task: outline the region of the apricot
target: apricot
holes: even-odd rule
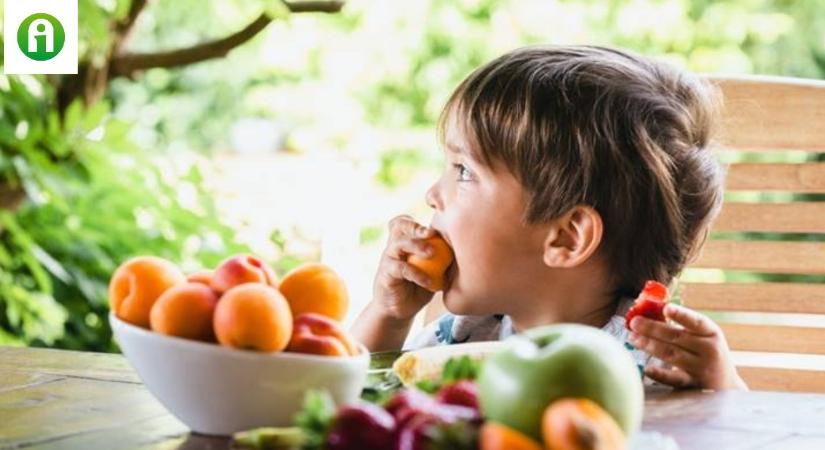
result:
[[[174,286],[164,292],[151,308],[150,315],[150,324],[152,330],[161,334],[189,339],[208,341],[214,340],[213,323],[213,317],[218,298],[217,294],[208,286],[201,283],[190,282],[185,284]]]
[[[488,421],[480,428],[479,439],[479,446],[480,450],[542,450],[542,446],[529,437],[516,430],[499,423]]]
[[[268,285],[257,283],[245,283],[232,288],[220,298],[214,314],[213,325],[218,341],[221,345],[242,349],[248,349],[266,352],[275,352],[284,350],[288,345],[293,329],[293,317],[287,302],[278,290]]]
[[[328,266],[317,263],[308,263],[292,270],[282,279],[279,290],[286,298],[295,317],[305,313],[317,313],[341,322],[346,315],[349,303],[348,291],[344,280]]]
[[[444,239],[439,236],[433,236],[424,240],[432,247],[433,251],[432,256],[425,258],[412,254],[407,258],[407,262],[420,270],[430,277],[432,283],[430,289],[434,292],[443,290],[445,286],[445,273],[454,259],[452,250]]]
[[[320,314],[312,313],[305,313],[295,317],[293,324],[293,333],[287,351],[299,353],[304,353],[331,356],[353,356],[358,354],[358,348],[352,337],[341,328],[339,322]]]
[[[214,272],[210,283],[211,287],[219,293],[223,293],[238,285],[246,283],[262,283],[276,288],[278,287],[277,278],[273,270],[265,263],[256,257],[248,255],[236,255],[225,260],[220,264]]]
[[[187,281],[191,282],[204,284],[211,287],[212,280],[214,275],[214,272],[210,270],[200,270],[192,273],[187,276]]]
[[[608,413],[592,400],[584,398],[563,398],[552,403],[547,407],[542,417],[542,434],[546,448],[550,450],[617,450],[625,448],[625,438],[623,432],[613,418]]]
[[[146,328],[150,327],[150,312],[153,305],[164,292],[172,287],[186,282],[186,278],[182,271],[173,263],[161,258],[149,256],[141,256],[130,259],[117,268],[110,281],[109,288],[109,297],[111,309],[118,318],[132,324]]]

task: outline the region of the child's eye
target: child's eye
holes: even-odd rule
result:
[[[457,170],[458,174],[457,181],[462,182],[472,181],[472,173],[465,165],[461,164],[453,164],[453,167]]]

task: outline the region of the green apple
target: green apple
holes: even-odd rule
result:
[[[561,324],[535,328],[507,339],[505,348],[489,356],[483,364],[478,379],[480,407],[485,418],[507,425],[541,441],[541,417],[546,407],[555,400],[566,397],[587,398],[597,403],[611,415],[628,437],[639,429],[642,418],[644,393],[640,373],[631,355],[616,339],[600,329],[588,326],[572,324]]]

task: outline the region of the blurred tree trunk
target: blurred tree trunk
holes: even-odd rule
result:
[[[13,187],[0,182],[0,210],[4,210],[15,211],[26,197],[24,190],[19,187]]]
[[[112,24],[113,42],[109,54],[102,63],[96,64],[90,61],[80,61],[78,75],[70,75],[59,78],[50,78],[57,86],[58,109],[62,112],[76,99],[80,98],[88,105],[99,101],[105,93],[111,80],[118,77],[133,78],[147,69],[162,67],[167,68],[180,67],[212,59],[224,57],[233,49],[250,40],[264,29],[274,19],[264,13],[240,30],[223,38],[185,48],[154,53],[132,53],[126,49],[136,23],[147,6],[150,0],[133,0],[128,13],[123,20]],[[344,4],[344,0],[298,1],[272,0],[281,2],[289,13],[307,13],[311,12],[332,13],[340,12]]]

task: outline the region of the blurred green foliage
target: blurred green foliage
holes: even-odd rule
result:
[[[86,108],[75,102],[61,119],[55,108],[55,95],[45,77],[0,77],[0,185],[23,189],[28,199],[21,209],[0,211],[0,343],[98,350],[114,350],[107,322],[106,283],[117,264],[136,253],[162,255],[190,269],[213,264],[229,253],[246,250],[218,218],[197,164],[175,163],[175,156],[191,150],[210,155],[231,148],[230,129],[241,118],[266,119],[284,131],[283,144],[293,152],[333,151],[375,168],[375,182],[387,189],[401,188],[420,171],[436,171],[439,160],[433,126],[444,101],[458,82],[477,66],[511,48],[534,43],[592,43],[625,47],[700,72],[758,73],[825,79],[825,15],[820,0],[563,0],[419,0],[412,2],[349,0],[341,15],[312,15],[272,23],[263,34],[223,58],[177,69],[151,69],[134,79],[114,79],[104,101]],[[140,51],[176,48],[235,32],[274,2],[261,0],[180,0],[152,2],[139,21],[130,48]],[[132,0],[80,0],[80,56],[85,61],[101,61],[111,49],[110,23],[126,15]],[[377,241],[381,229],[370,225],[362,231],[361,242]],[[286,257],[275,265],[282,271],[299,262]],[[284,237],[275,231],[272,241],[284,248]]]
[[[136,81],[116,80],[111,93],[118,115],[136,123],[150,143],[219,151],[229,145],[227,130],[241,117],[265,118],[284,126],[290,148],[299,152],[324,147],[373,160],[386,152],[385,159],[406,159],[406,153],[397,149],[435,147],[433,125],[448,94],[474,68],[510,49],[527,44],[587,43],[618,46],[661,58],[697,72],[757,73],[814,78],[825,78],[825,16],[819,0],[717,0],[424,0],[388,3],[377,0],[349,0],[341,14],[309,16],[272,24],[265,34],[222,59],[175,70],[155,69]],[[179,46],[236,28],[255,14],[243,2],[224,0],[209,3],[207,13],[193,20],[190,14],[197,0],[184,0],[158,3],[147,12],[154,20],[139,28],[135,46],[144,50]],[[400,184],[377,173],[378,179],[389,187]],[[420,167],[432,166],[432,161],[420,157]]]
[[[169,160],[163,152],[150,151],[136,144],[130,135],[132,126],[112,116],[108,100],[86,107],[77,99],[61,114],[57,111],[54,85],[45,77],[0,75],[0,190],[25,194],[23,205],[0,210],[0,345],[29,345],[103,351],[116,351],[108,323],[108,280],[117,265],[133,255],[150,254],[165,257],[190,269],[214,265],[227,254],[249,250],[235,241],[234,232],[219,221],[211,198],[203,188],[201,171],[196,165]],[[98,27],[119,11],[107,11],[96,2],[81,1],[81,15],[90,26],[81,26],[83,52],[91,59],[107,44]]]
[[[111,118],[107,103],[101,102],[87,109],[78,101],[70,106],[61,120],[50,104],[49,86],[28,77],[29,88],[16,77],[9,77],[3,93],[2,114],[18,124],[16,133],[3,133],[0,166],[15,168],[4,172],[3,183],[23,187],[28,199],[17,212],[0,210],[0,344],[22,344],[105,351],[114,350],[108,325],[107,283],[116,266],[127,258],[139,254],[151,254],[164,257],[190,268],[214,266],[225,254],[247,250],[234,242],[232,230],[220,223],[209,197],[201,186],[202,179],[197,166],[174,169],[169,162],[155,161],[158,156],[135,145],[129,137],[129,125]]]

